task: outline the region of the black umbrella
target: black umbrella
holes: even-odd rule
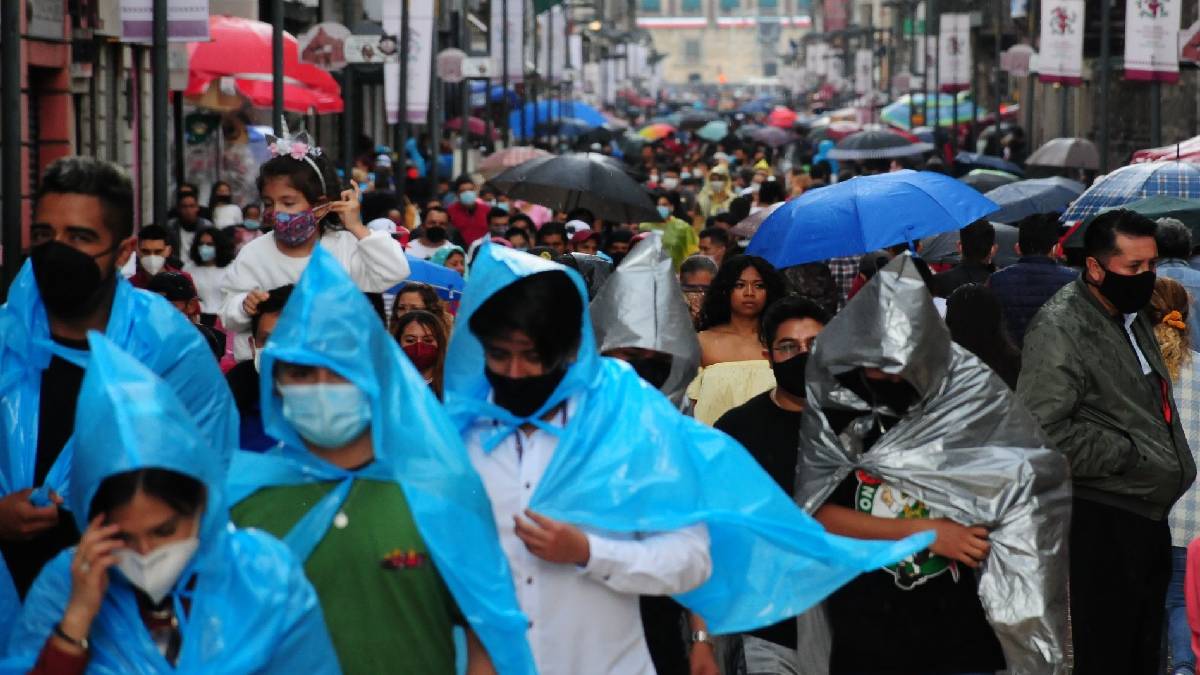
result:
[[[767,126],[757,128],[750,133],[750,138],[756,142],[761,143],[773,148],[776,148],[796,140],[796,136],[785,130],[777,127]]]
[[[977,169],[958,179],[982,193],[986,193],[999,187],[1019,181],[1018,177],[1002,171],[983,169]]]
[[[830,159],[856,161],[907,157],[921,154],[933,149],[933,144],[920,142],[914,143],[903,136],[886,130],[869,130],[855,133],[843,138],[828,154]]]
[[[715,112],[707,110],[688,110],[681,113],[679,122],[676,126],[681,129],[694,130],[702,127],[709,122],[720,119],[720,116]]]
[[[620,223],[656,221],[661,219],[655,204],[645,189],[632,178],[611,158],[593,153],[583,153],[549,157],[530,161],[508,170],[493,179],[492,184],[512,198],[528,201],[559,211],[569,211],[580,207],[588,209],[598,218]]]

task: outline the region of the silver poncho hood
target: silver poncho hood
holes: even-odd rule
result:
[[[1068,465],[1064,457],[1050,447],[1039,425],[988,367],[952,341],[910,256],[902,254],[885,267],[821,333],[807,367],[808,408],[803,416],[796,499],[813,513],[854,469],[860,468],[927,504],[934,513],[968,525],[989,527],[991,551],[979,571],[978,590],[985,612],[1004,650],[1009,673],[1016,675],[1065,672],[1067,549],[1071,499]],[[861,440],[872,423],[872,407],[834,377],[858,367],[872,367],[901,376],[919,391],[919,402],[864,455]],[[825,410],[855,411],[863,414],[837,436],[825,417]]]
[[[679,407],[683,404],[687,386],[696,373],[700,360],[700,347],[685,298],[674,272],[670,255],[664,250],[660,234],[652,231],[645,239],[637,243],[612,274],[591,303],[590,310],[600,352],[631,347],[657,351],[672,355],[671,374],[660,389]]]

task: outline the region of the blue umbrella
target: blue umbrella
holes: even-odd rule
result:
[[[440,298],[452,302],[461,299],[465,285],[463,277],[455,271],[406,254],[410,268],[410,274],[406,281],[426,283],[434,288]],[[401,283],[389,291],[394,293],[405,284]]]
[[[522,109],[515,110],[510,115],[510,127],[523,137],[533,136],[535,128],[535,117],[538,124],[544,124],[553,118],[566,117],[575,119],[594,127],[604,125],[608,120],[600,111],[585,103],[578,101],[541,100],[534,103],[527,103],[523,106],[524,116],[524,126],[522,126]]]
[[[942,174],[907,170],[884,174],[859,177],[824,188],[810,191],[781,207],[765,220],[752,239],[746,252],[764,257],[778,268],[862,253],[960,228],[997,210],[997,205],[961,182]]]
[[[972,169],[982,168],[1003,171],[1023,178],[1024,172],[1019,166],[1000,157],[964,151],[960,151],[955,158],[956,166],[967,169],[963,173]]]
[[[1200,166],[1186,162],[1169,161],[1137,164],[1122,167],[1099,179],[1070,206],[1060,219],[1064,222],[1083,220],[1105,208],[1121,206],[1145,197],[1160,195],[1200,200]]]
[[[1030,215],[1051,212],[1060,213],[1086,190],[1084,185],[1068,178],[1056,177],[1026,180],[1002,186],[985,193],[987,197],[1000,206],[1001,210],[991,215],[988,220],[1003,223],[1014,223]]]

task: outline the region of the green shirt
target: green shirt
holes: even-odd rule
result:
[[[343,671],[348,674],[409,673],[453,673],[455,657],[451,631],[459,613],[428,553],[401,488],[396,484],[370,480],[356,480],[339,515],[303,566],[316,591]],[[238,526],[260,528],[282,539],[298,520],[337,484],[330,482],[274,487],[260,490],[232,508],[232,519]]]

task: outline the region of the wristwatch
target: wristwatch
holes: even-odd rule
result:
[[[700,644],[705,644],[712,645],[711,637],[707,631],[701,630],[692,632],[691,637],[691,645]]]

